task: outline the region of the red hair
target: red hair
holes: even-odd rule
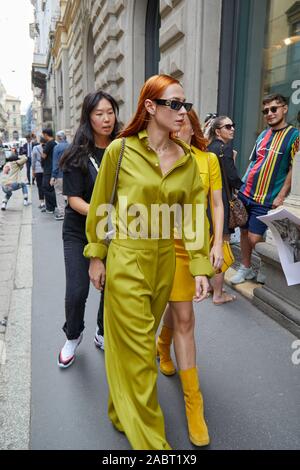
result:
[[[187,113],[187,115],[190,121],[194,134],[192,135],[191,144],[192,145],[200,150],[204,151],[208,150],[207,149],[208,140],[204,137],[199,118],[195,110],[193,109]]]
[[[126,137],[134,135],[146,128],[150,118],[149,114],[146,109],[144,104],[147,99],[153,100],[161,98],[161,96],[167,87],[171,85],[177,84],[181,86],[178,80],[168,75],[160,74],[162,75],[155,75],[149,78],[144,84],[141,90],[138,103],[137,109],[135,114],[127,126],[119,133],[118,137]]]

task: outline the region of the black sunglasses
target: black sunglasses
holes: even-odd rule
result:
[[[216,113],[208,113],[205,118],[205,122],[206,121],[210,119],[214,119],[218,117],[218,114]]]
[[[227,130],[235,129],[235,124],[234,122],[231,124],[226,124],[218,128],[219,129],[221,129],[225,127]]]
[[[263,115],[265,115],[265,116],[269,114],[269,111],[271,111],[271,113],[276,113],[278,108],[286,106],[284,105],[279,105],[277,106],[271,106],[270,108],[266,108],[262,110]]]
[[[186,110],[188,112],[190,111],[193,105],[192,103],[183,102],[176,100],[156,99],[152,101],[156,102],[159,105],[167,106],[171,108],[170,109],[178,111],[182,108],[182,105]]]

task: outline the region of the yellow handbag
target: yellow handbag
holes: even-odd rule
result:
[[[224,260],[223,264],[221,268],[221,272],[223,272],[227,271],[230,266],[234,263],[235,259],[233,253],[231,249],[230,243],[227,241],[223,241],[223,254]]]
[[[217,273],[223,272],[223,273],[227,271],[230,266],[234,263],[235,259],[229,243],[228,241],[223,241],[223,253],[224,261],[222,266],[220,270],[217,271]],[[210,191],[209,198],[211,210],[212,223],[214,223],[213,212],[213,199],[211,187],[210,185]],[[213,237],[212,235],[210,242],[210,245],[212,248],[213,244]],[[209,153],[208,155],[208,162],[209,160]]]
[[[224,261],[222,267],[218,270],[216,272],[217,274],[223,272],[223,273],[227,271],[230,266],[234,263],[235,259],[233,253],[231,249],[230,243],[227,241],[223,241],[223,246],[222,244],[223,250],[223,255]],[[212,249],[213,243],[213,236],[210,241],[210,246]]]

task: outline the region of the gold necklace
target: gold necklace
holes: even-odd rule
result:
[[[156,152],[157,153],[161,153],[165,151],[170,147],[171,143],[171,141],[170,141],[161,147],[159,147],[155,148],[155,147],[151,145],[150,141],[148,141],[149,143],[150,148]]]

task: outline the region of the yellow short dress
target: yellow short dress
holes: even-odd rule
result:
[[[169,300],[175,302],[192,301],[195,293],[195,284],[194,279],[190,273],[189,268],[189,256],[183,245],[182,239],[177,239],[175,237],[176,267],[172,290]],[[192,152],[197,162],[200,174],[204,187],[207,199],[211,191],[222,189],[222,181],[220,168],[217,156],[213,153],[202,151],[192,146]]]

